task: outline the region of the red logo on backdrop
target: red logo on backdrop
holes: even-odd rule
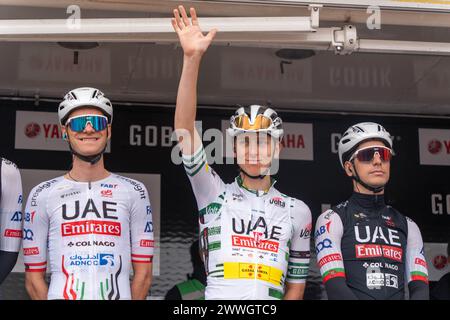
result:
[[[37,247],[32,247],[30,248],[24,248],[24,254],[25,256],[34,255],[38,255],[39,253],[39,248]]]
[[[442,148],[442,144],[439,140],[435,139],[433,140],[431,140],[428,145],[428,151],[432,154],[436,154],[440,152]]]
[[[30,123],[26,125],[25,130],[25,135],[30,138],[33,138],[39,135],[41,129],[39,125],[40,124],[34,123]]]
[[[438,270],[444,269],[446,267],[447,261],[447,257],[446,257],[443,255],[439,255],[435,257],[434,256],[433,263],[434,267]]]
[[[140,242],[140,247],[154,247],[154,242],[155,241],[151,240],[142,239]]]

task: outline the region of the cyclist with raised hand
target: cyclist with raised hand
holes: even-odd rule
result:
[[[315,239],[318,263],[329,299],[405,299],[405,286],[408,286],[410,299],[429,299],[429,294],[427,265],[424,257],[422,237],[419,228],[412,220],[385,203],[384,190],[390,176],[390,163],[393,153],[393,141],[389,133],[380,124],[369,122],[354,124],[342,136],[338,149],[340,162],[347,175],[353,179],[353,194],[348,200],[321,214],[316,222]]]
[[[197,97],[196,88],[201,59],[216,34],[216,30],[212,30],[205,37],[200,29],[195,9],[190,8],[191,20],[187,15],[184,8],[181,6],[174,10],[173,26],[178,35],[184,52],[183,69],[179,85],[175,116],[175,128],[178,135],[183,156],[183,162],[194,192],[199,210],[199,217],[201,245],[207,274],[206,299],[302,299],[309,266],[309,237],[311,225],[311,214],[309,208],[301,201],[281,193],[273,187],[275,182],[270,175],[272,162],[277,158],[280,150],[280,141],[283,135],[282,122],[275,111],[270,108],[256,105],[239,108],[231,118],[228,133],[234,137],[235,145],[235,154],[238,159],[240,173],[232,184],[225,184],[208,164],[203,146],[199,135],[195,128]]]
[[[6,159],[0,158],[0,286],[14,267],[16,263],[22,239],[22,186],[20,173],[16,165],[12,162]]]
[[[113,116],[113,108],[110,102],[99,89],[85,87],[75,89],[66,94],[58,109],[58,115],[64,139],[68,142],[73,157],[72,168],[66,175],[41,183],[31,190],[27,202],[23,233],[23,248],[26,276],[26,288],[32,299],[100,300],[146,299],[152,278],[153,234],[152,215],[148,192],[141,182],[108,172],[104,166],[103,154],[111,137],[111,127]],[[51,275],[50,288],[45,280],[47,261]],[[131,267],[134,275],[130,285],[130,275]]]

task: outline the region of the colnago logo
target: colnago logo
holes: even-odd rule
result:
[[[273,204],[279,207],[284,208],[285,208],[285,203],[281,197],[275,197],[270,200],[270,204]]]
[[[380,262],[371,262],[370,264],[366,262],[363,265],[364,268],[369,268],[369,267],[373,269],[375,268],[382,269],[382,268],[398,271],[399,267],[399,266],[393,263],[389,263],[385,262],[384,263]]]
[[[90,234],[94,234],[116,236],[121,236],[121,225],[119,222],[103,221],[89,220],[81,221],[66,223],[61,224],[61,232],[63,237]]]
[[[260,249],[261,250],[274,252],[278,252],[279,247],[279,243],[274,241],[267,240],[263,240],[257,241],[255,238],[242,236],[232,236],[232,246],[250,248]]]
[[[320,268],[324,265],[333,262],[338,261],[342,261],[342,256],[339,254],[332,254],[325,256],[319,260],[318,264]]]
[[[77,246],[77,247],[96,246],[94,247],[102,246],[111,247],[115,247],[115,243],[114,242],[106,241],[101,241],[96,240],[92,241],[80,241],[73,243],[75,242],[70,241],[67,245],[69,247]]]
[[[39,253],[39,248],[37,247],[33,247],[29,248],[24,248],[23,251],[24,255],[27,256],[34,255],[38,255]]]
[[[147,247],[151,248],[154,247],[154,241],[152,240],[142,239],[140,242],[140,247]]]
[[[386,245],[372,245],[366,244],[364,245],[355,245],[356,258],[361,259],[371,258],[376,257],[384,257],[393,260],[401,262],[403,255],[403,249],[395,247]]]
[[[6,237],[17,238],[21,238],[23,237],[23,233],[22,230],[6,229],[4,235]]]

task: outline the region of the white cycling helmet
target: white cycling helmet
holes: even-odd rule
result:
[[[284,132],[282,128],[282,120],[273,109],[258,105],[253,105],[246,107],[240,107],[230,119],[230,126],[226,131],[233,137],[246,132],[265,132],[277,139],[281,140]]]
[[[379,124],[371,122],[362,122],[364,123],[359,123],[352,126],[346,130],[339,142],[338,148],[339,158],[342,167],[344,168],[344,163],[351,155],[355,150],[358,145],[367,140],[379,140],[385,143],[388,148],[393,149],[393,143],[392,138],[385,128]]]
[[[70,91],[64,96],[64,100],[59,104],[58,113],[59,120],[62,126],[67,119],[67,118],[70,113],[75,110],[82,107],[93,107],[98,109],[104,113],[108,117],[109,123],[112,123],[113,113],[113,108],[111,103],[109,99],[105,97],[103,93],[99,90],[95,88],[87,87],[80,87],[82,88],[77,88]]]

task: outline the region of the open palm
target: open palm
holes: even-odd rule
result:
[[[186,56],[193,56],[197,54],[202,55],[207,49],[211,43],[216,33],[215,29],[211,30],[205,37],[201,31],[195,9],[193,8],[190,9],[191,19],[189,19],[185,10],[183,6],[179,6],[178,9],[173,9],[174,17],[172,20],[172,24],[174,29],[177,33],[179,37],[181,45]]]

